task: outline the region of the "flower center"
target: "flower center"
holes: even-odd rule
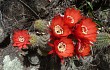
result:
[[[87,34],[88,30],[86,26],[81,26],[82,28],[82,32],[83,34]]]
[[[71,19],[71,23],[74,23],[74,21],[73,17],[69,16],[67,16],[67,18]]]
[[[66,44],[62,42],[61,41],[58,45],[58,49],[60,52],[64,52],[66,49]]]
[[[18,39],[20,42],[24,42],[25,40],[26,39],[22,36],[19,36]]]
[[[84,51],[84,47],[79,47],[78,50],[79,52],[83,52]]]
[[[55,28],[55,33],[59,34],[63,34],[63,29],[58,25],[56,25]]]

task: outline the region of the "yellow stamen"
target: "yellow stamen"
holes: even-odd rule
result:
[[[24,42],[25,40],[26,39],[22,36],[19,36],[18,39],[20,42]]]
[[[64,52],[66,49],[66,44],[62,42],[61,41],[58,45],[58,49],[60,52]]]
[[[78,49],[79,52],[83,52],[84,50],[83,46],[82,48]]]
[[[63,29],[58,25],[56,25],[54,29],[55,29],[55,33],[59,34],[63,34]]]
[[[67,16],[67,18],[71,19],[71,23],[74,23],[74,21],[73,17],[69,16]]]
[[[83,34],[87,34],[88,30],[86,26],[81,26],[82,28],[82,32]]]

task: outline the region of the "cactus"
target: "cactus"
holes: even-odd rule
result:
[[[50,37],[50,35],[48,34],[44,34],[46,35],[40,35],[39,38],[39,48],[37,50],[38,54],[42,56],[46,56],[50,50],[52,48],[48,47],[48,45],[47,44]]]
[[[47,24],[48,26],[48,22],[44,20],[36,20],[34,23],[34,28],[38,30],[39,31],[43,32],[47,32],[48,28]]]
[[[97,49],[101,49],[105,47],[108,47],[110,44],[110,34],[102,32],[103,33],[99,33],[97,37],[97,42],[96,40],[95,45]]]
[[[31,40],[29,40],[31,44],[31,48],[33,48],[37,46],[38,46],[39,36],[38,36],[34,33],[29,33],[31,38],[29,39]]]
[[[29,48],[33,48],[33,49],[37,47],[38,49],[37,50],[38,54],[42,56],[46,56],[49,50],[50,50],[50,46],[49,48],[47,44],[50,37],[50,35],[49,34],[41,35],[37,35],[34,33],[31,32],[29,33],[31,38],[30,39],[31,46],[30,44]]]
[[[50,35],[48,34],[44,34],[46,35],[40,35],[39,38],[39,47],[43,49],[47,48],[47,44],[50,37]]]

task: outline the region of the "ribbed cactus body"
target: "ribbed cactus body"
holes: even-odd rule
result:
[[[47,32],[48,28],[47,24],[48,26],[48,22],[45,20],[36,20],[34,23],[34,28],[38,30],[39,31],[43,32]]]
[[[110,34],[102,32],[103,33],[99,33],[97,37],[97,42],[95,42],[95,46],[100,49],[101,49],[110,45]]]
[[[39,36],[38,36],[34,33],[30,33],[30,37],[31,37],[29,41],[30,41],[32,47],[30,48],[33,48],[37,46],[38,46]]]
[[[38,47],[42,49],[47,47],[48,39],[49,41],[50,35],[49,34],[41,35],[37,35],[34,33],[30,33],[30,37],[32,37],[30,39],[31,47],[33,47],[33,48],[38,46],[40,46]]]
[[[39,47],[42,48],[46,48],[47,46],[48,41],[50,37],[50,35],[48,34],[44,34],[46,35],[40,35],[39,38]]]

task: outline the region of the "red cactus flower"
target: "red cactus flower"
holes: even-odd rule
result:
[[[69,26],[64,25],[63,19],[64,18],[59,15],[58,15],[56,16],[52,19],[52,21],[50,26],[51,32],[51,34],[56,37],[60,37],[67,36],[70,34],[71,34],[71,30],[67,27]]]
[[[20,30],[15,32],[14,33],[12,38],[13,42],[13,46],[16,46],[20,48],[20,49],[23,48],[27,48],[27,46],[26,45],[31,43],[29,41],[30,37],[27,30]]]
[[[95,42],[96,41],[96,37],[97,33],[96,23],[91,20],[93,19],[87,18],[85,19],[83,19],[78,25],[77,23],[75,30],[74,28],[73,36],[74,34],[76,38],[81,39],[86,39],[91,42]]]
[[[63,38],[59,39],[61,40],[57,40],[53,43],[55,44],[48,44],[53,47],[53,50],[50,51],[49,54],[55,53],[62,59],[64,57],[72,57],[74,52],[74,45],[71,39]]]
[[[77,10],[73,8],[67,8],[64,14],[64,20],[67,25],[69,25],[69,27],[73,27],[82,17],[82,16],[79,10]]]
[[[83,57],[89,55],[90,51],[90,44],[88,44],[84,42],[78,42],[76,45],[75,50],[76,54],[78,57],[79,59],[81,55],[82,58]]]

